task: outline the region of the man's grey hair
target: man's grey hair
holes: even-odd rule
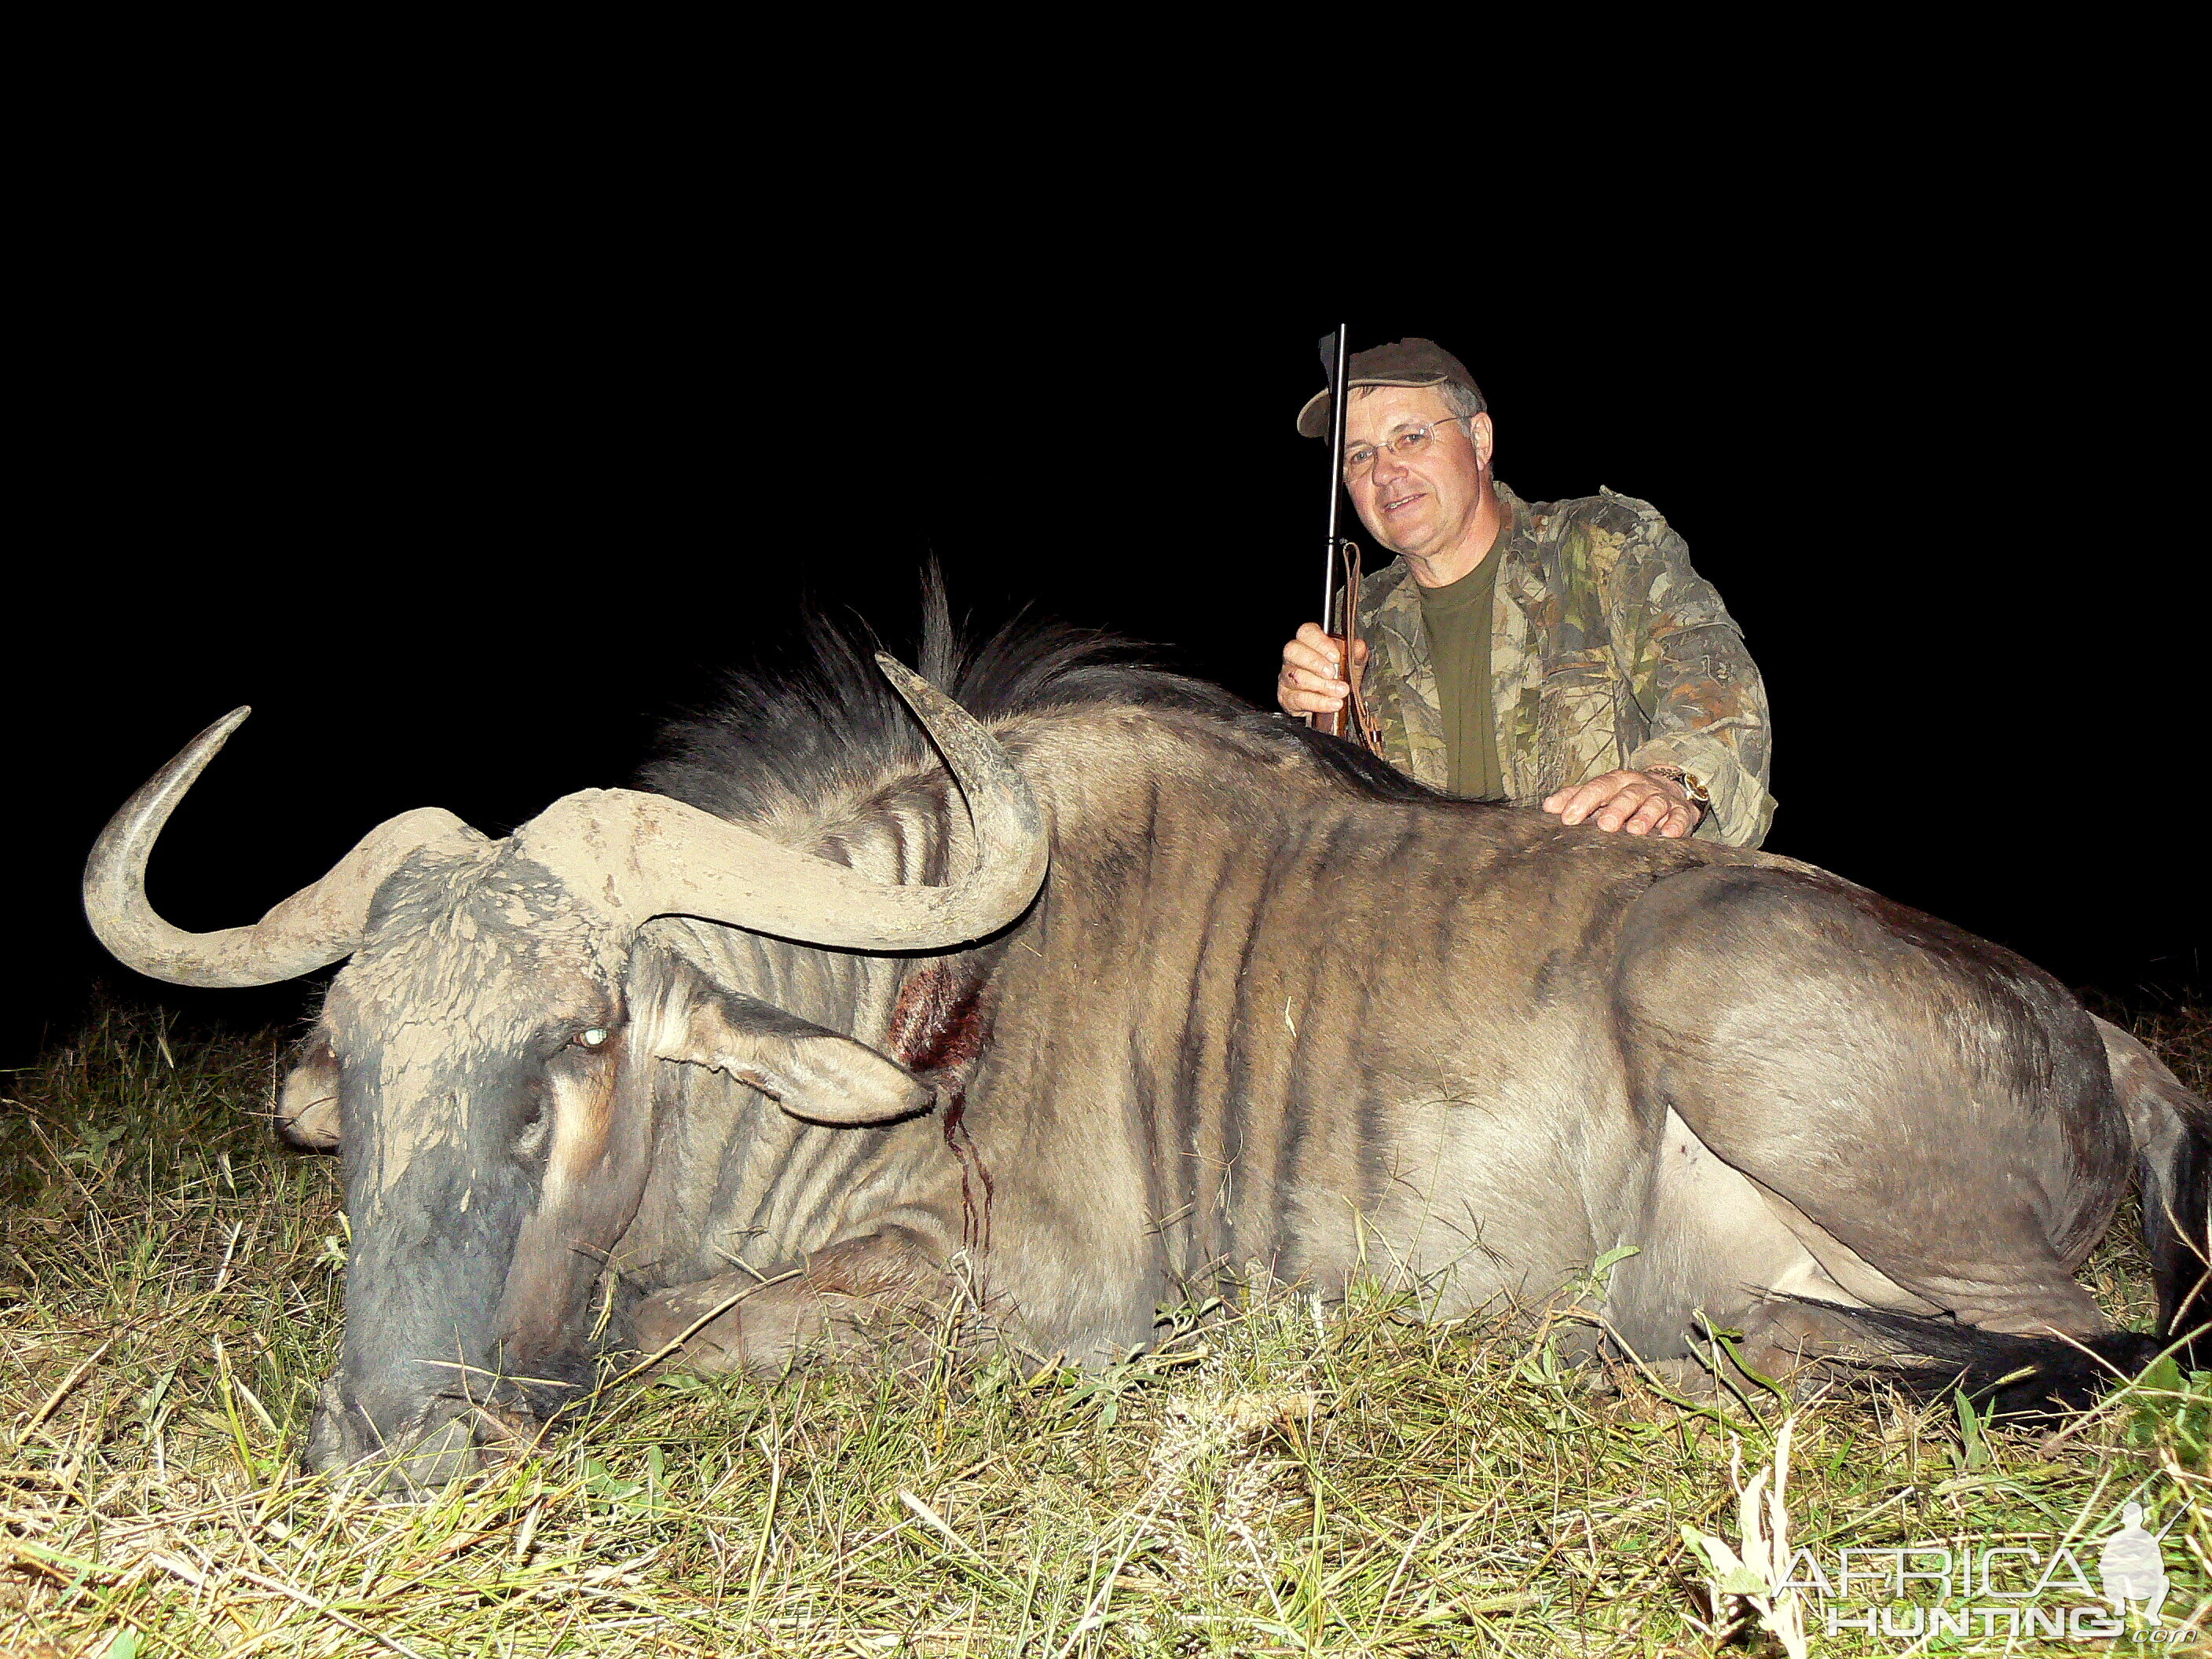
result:
[[[1478,387],[1455,380],[1446,380],[1437,388],[1452,410],[1455,416],[1468,416],[1486,411],[1486,401]]]

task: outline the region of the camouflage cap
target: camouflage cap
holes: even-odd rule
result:
[[[1427,338],[1411,337],[1352,354],[1348,362],[1347,377],[1350,386],[1429,386],[1453,380],[1468,387],[1482,403],[1480,387],[1461,362]],[[1297,431],[1305,437],[1321,438],[1328,434],[1330,393],[1326,386],[1304,405],[1297,418]],[[1325,375],[1333,368],[1324,348],[1323,362]]]

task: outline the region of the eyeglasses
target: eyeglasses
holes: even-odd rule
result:
[[[1343,471],[1347,480],[1370,468],[1385,447],[1395,456],[1403,459],[1420,453],[1434,438],[1437,428],[1456,422],[1471,420],[1473,416],[1459,416],[1407,428],[1393,435],[1383,445],[1364,444],[1348,450],[1344,458]]]

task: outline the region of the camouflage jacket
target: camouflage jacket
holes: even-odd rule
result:
[[[1508,799],[1522,805],[1614,769],[1669,763],[1686,772],[1711,800],[1697,836],[1755,847],[1768,830],[1775,805],[1768,793],[1769,732],[1764,684],[1717,592],[1692,570],[1684,542],[1648,503],[1613,493],[1550,503],[1525,503],[1498,484],[1505,520],[1491,556],[1501,559],[1495,589],[1492,672],[1498,744]],[[1381,735],[1382,758],[1425,783],[1444,788],[1448,768],[1439,702],[1419,592],[1407,563],[1398,559],[1363,580],[1358,625],[1372,652],[1362,685]]]

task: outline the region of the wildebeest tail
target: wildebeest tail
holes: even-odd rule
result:
[[[2152,1263],[2164,1342],[2180,1340],[2174,1354],[2184,1372],[2212,1367],[2212,1285],[2208,1285],[2208,1272],[2212,1272],[2212,1106],[2188,1089],[2136,1038],[2100,1018],[2096,1023],[2103,1040],[2116,1095],[2126,1114],[2136,1150],[2145,1244]]]
[[[2033,1416],[2085,1409],[2150,1364],[2167,1345],[2160,1337],[2147,1333],[2116,1332],[2074,1339],[2004,1334],[1943,1317],[1845,1306],[1807,1297],[1792,1299],[1822,1309],[1853,1326],[1888,1340],[1913,1358],[1884,1357],[1867,1362],[1867,1370],[1915,1396],[1936,1401],[1961,1391],[1983,1409]]]

